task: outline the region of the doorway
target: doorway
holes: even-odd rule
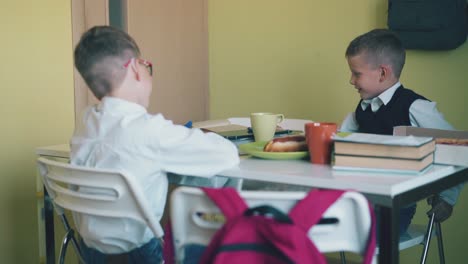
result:
[[[209,107],[208,54],[208,0],[192,0],[188,1],[180,0],[136,0],[132,1],[124,0],[72,0],[72,27],[73,45],[75,46],[84,32],[95,25],[110,25],[118,27],[128,32],[137,42],[144,58],[153,62],[154,67],[153,90],[150,101],[148,112],[153,113],[162,113],[166,119],[172,120],[177,124],[182,124],[189,120],[200,121],[208,119]],[[75,68],[74,73],[75,105],[75,120],[79,120],[80,114],[86,106],[97,103],[97,101],[87,87],[80,75]]]

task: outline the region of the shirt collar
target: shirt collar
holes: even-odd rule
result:
[[[135,103],[122,99],[115,97],[107,96],[102,98],[100,103],[97,106],[97,111],[104,111],[108,110],[111,111],[116,114],[119,113],[124,113],[126,114],[131,113],[135,114],[146,113],[147,111],[144,107],[136,103]]]
[[[361,107],[364,112],[370,104],[371,106],[372,112],[377,112],[381,105],[387,105],[393,96],[397,88],[401,86],[401,84],[398,80],[398,82],[394,84],[394,85],[387,89],[379,95],[378,96],[371,99],[362,100],[361,103]]]

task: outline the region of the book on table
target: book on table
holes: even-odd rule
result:
[[[233,124],[227,119],[221,119],[217,120],[209,120],[197,122],[193,123],[192,128],[199,128],[206,132],[213,132],[218,134],[229,140],[241,140],[248,139],[253,140],[254,136],[253,132],[250,127],[245,126],[237,124]],[[275,136],[286,135],[295,133],[294,131],[277,127],[275,132]]]
[[[387,158],[381,157],[360,156],[344,155],[334,155],[334,168],[341,169],[345,169],[346,167],[357,168],[370,169],[389,170],[412,171],[420,171],[426,168],[433,163],[433,153],[431,153],[426,156],[420,159]]]
[[[193,123],[193,128],[199,128],[206,132],[213,132],[218,134],[230,140],[234,140],[249,139],[253,140],[253,133],[249,131],[248,127],[242,125],[236,124],[232,124],[229,120],[225,119],[221,119],[217,120],[209,120]]]
[[[339,133],[333,137],[334,143],[334,168],[353,167],[380,169],[412,171],[420,171],[432,164],[434,158],[435,142],[433,138],[429,137],[399,136],[358,133]]]
[[[334,148],[335,154],[362,156],[370,156],[396,158],[420,159],[435,151],[435,141],[430,137],[398,136],[357,133],[342,136],[341,137],[339,132],[334,138]]]
[[[247,133],[247,126],[244,126],[236,124],[232,124],[229,120],[225,119],[220,119],[216,120],[209,120],[197,122],[193,123],[193,128],[200,128],[209,131],[217,133],[220,132],[232,131],[245,130]]]

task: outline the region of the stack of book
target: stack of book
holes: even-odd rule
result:
[[[418,172],[430,166],[434,162],[435,140],[431,137],[398,136],[356,133],[339,133],[333,137],[334,143],[334,162],[333,167],[336,169],[361,169],[388,170],[406,172]]]

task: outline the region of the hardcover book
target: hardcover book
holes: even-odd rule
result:
[[[374,169],[390,170],[411,171],[420,171],[426,168],[432,164],[434,155],[432,153],[420,159],[413,159],[391,158],[375,157],[363,156],[341,155],[334,155],[334,167],[345,168],[343,167]]]
[[[374,169],[389,170],[412,171],[420,171],[432,164],[434,160],[435,140],[431,137],[399,136],[358,133],[339,133],[333,137],[334,143],[334,168],[351,168]]]
[[[429,137],[399,136],[384,135],[357,133],[345,134],[339,133],[333,137],[334,143],[334,154],[359,156],[382,157],[412,159],[420,159],[435,151],[435,142],[433,138]]]

